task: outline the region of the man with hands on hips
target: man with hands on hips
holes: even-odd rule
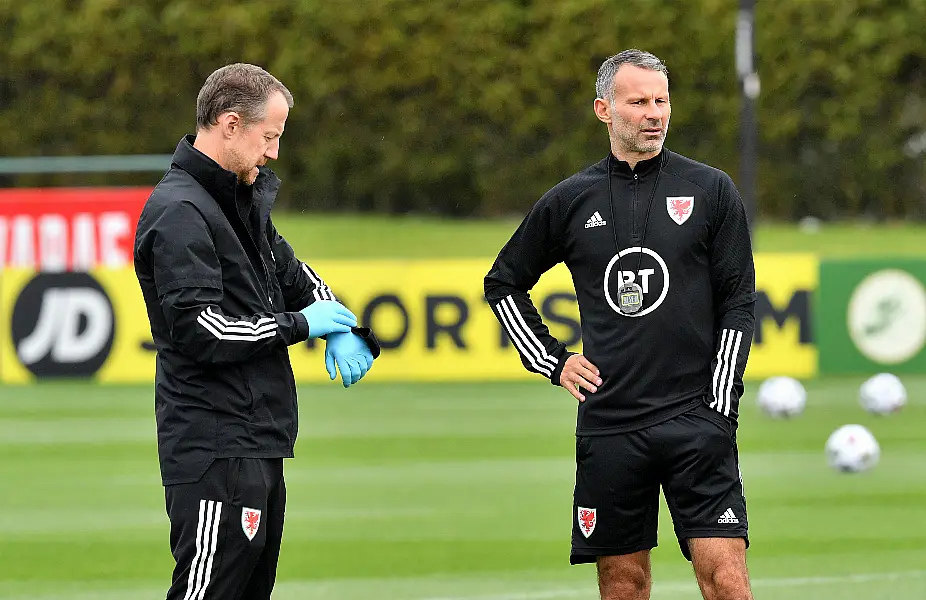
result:
[[[658,56],[631,48],[604,60],[598,71],[592,108],[608,132],[609,150],[599,161],[556,184],[536,202],[500,253],[484,281],[485,297],[513,343],[525,367],[564,387],[576,400],[576,476],[571,514],[571,564],[596,563],[601,600],[649,600],[652,582],[650,555],[658,540],[659,494],[664,494],[681,554],[690,561],[705,600],[752,600],[746,557],[749,538],[745,493],[739,466],[737,435],[744,374],[755,326],[755,270],[745,209],[732,179],[724,172],[665,148],[671,112],[668,70]],[[576,355],[550,333],[529,295],[543,273],[563,262],[572,274],[580,315],[583,352]]]
[[[138,221],[133,257],[156,348],[155,404],[161,477],[171,526],[170,543],[175,565],[167,599],[269,600],[273,587],[282,536],[286,497],[282,459],[292,457],[298,427],[296,387],[287,347],[310,338],[326,339],[325,365],[332,380],[339,370],[345,388],[356,383],[368,372],[380,348],[370,328],[359,327],[355,316],[337,300],[329,287],[311,267],[297,259],[290,244],[278,233],[269,214],[281,182],[265,164],[278,156],[280,140],[293,99],[288,89],[271,74],[254,65],[232,63],[209,75],[197,96],[196,135],[185,136],[176,147],[171,166],[149,198]]]

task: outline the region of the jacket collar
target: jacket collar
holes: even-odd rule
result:
[[[236,174],[223,168],[211,158],[201,152],[192,145],[196,136],[186,135],[179,142],[172,159],[172,164],[192,176],[223,208],[236,211],[236,187],[238,183]],[[263,165],[253,186],[253,197],[260,207],[262,217],[266,217],[275,200],[281,182],[271,169]]]
[[[630,176],[637,175],[644,177],[649,174],[655,172],[668,156],[668,151],[664,148],[657,155],[649,159],[639,161],[634,169],[631,169],[629,163],[618,159],[612,155],[610,156],[611,172],[618,175]]]

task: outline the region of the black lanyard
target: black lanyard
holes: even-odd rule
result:
[[[609,205],[610,214],[612,225],[612,229],[618,268],[621,273],[619,285],[623,285],[623,273],[622,260],[618,238],[617,225],[614,214],[612,187],[611,176],[612,178],[611,165],[612,153],[609,152],[607,162]],[[652,192],[651,192],[645,215],[644,225],[640,242],[640,249],[637,268],[634,277],[636,277],[639,273],[642,262],[644,244],[648,226],[648,222],[652,205],[656,192],[664,160],[661,156],[659,164]],[[631,232],[634,224],[631,221]]]

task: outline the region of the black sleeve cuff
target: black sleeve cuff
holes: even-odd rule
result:
[[[550,380],[553,385],[559,386],[560,382],[561,374],[566,362],[570,356],[577,354],[576,352],[566,351],[558,360],[557,364],[551,375]]]
[[[378,357],[381,353],[381,347],[376,337],[371,328],[367,327],[352,327],[351,329],[352,333],[356,334],[363,338],[370,350],[374,359]]]
[[[293,312],[294,332],[294,336],[293,344],[307,340],[309,336],[309,326],[306,317],[300,312]]]

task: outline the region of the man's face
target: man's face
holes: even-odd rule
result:
[[[618,69],[614,79],[614,97],[609,107],[610,121],[608,126],[612,139],[616,140],[620,149],[629,154],[657,154],[662,148],[667,132],[671,110],[667,76],[661,72],[625,64]]]
[[[277,159],[279,150],[279,141],[284,129],[289,108],[282,93],[277,92],[269,98],[267,102],[265,118],[261,121],[236,128],[234,133],[227,141],[225,150],[227,169],[235,172],[240,182],[252,185],[256,179],[258,172],[257,167],[265,165],[269,159]]]

